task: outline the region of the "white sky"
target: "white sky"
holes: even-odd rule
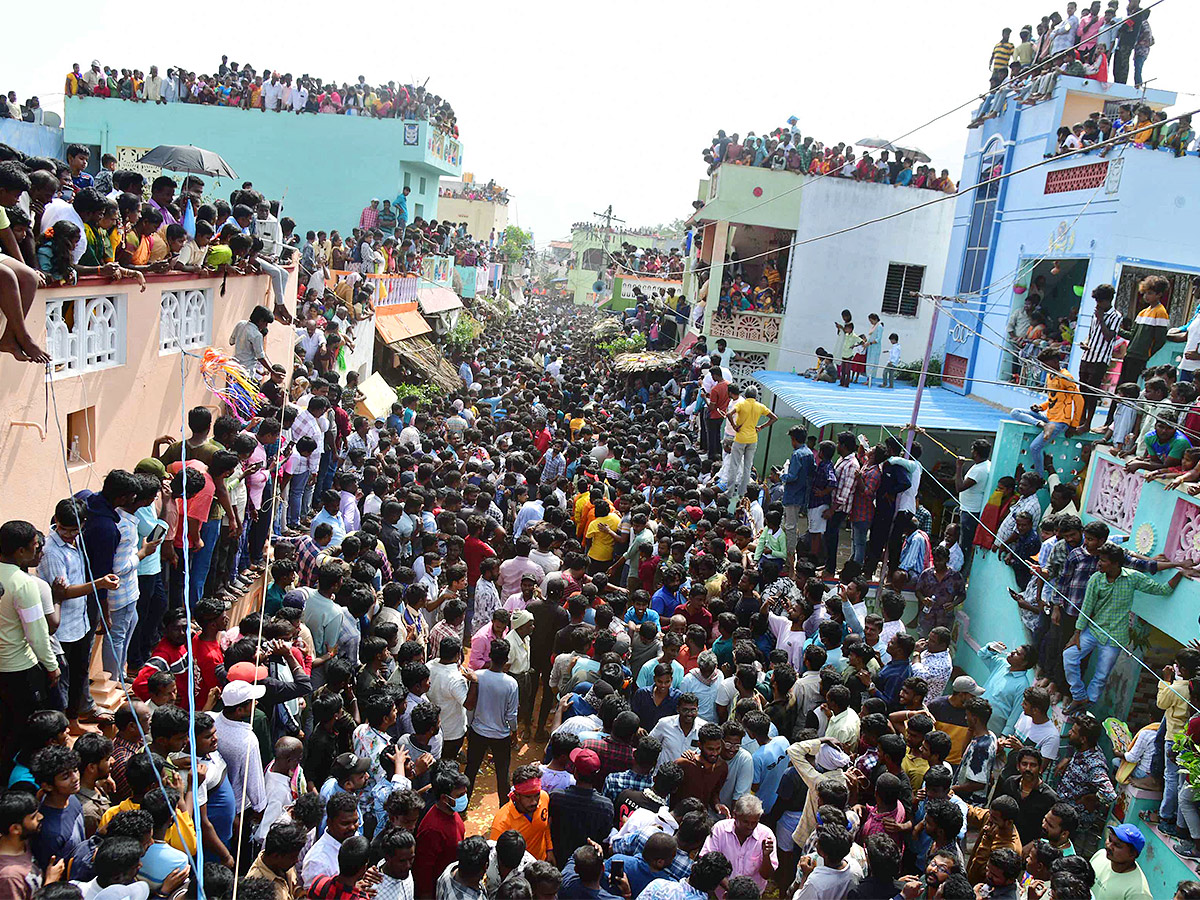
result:
[[[696,2],[611,0],[605,3],[475,2],[420,4],[363,0],[345,5],[309,2],[240,5],[220,15],[71,0],[59,28],[37,4],[17,4],[6,14],[8,40],[0,86],[24,98],[37,93],[47,108],[61,110],[62,80],[73,61],[146,69],[152,64],[212,72],[225,52],[233,60],[341,81],[423,81],[452,103],[458,116],[466,169],[483,181],[494,178],[516,195],[515,219],[523,228],[534,228],[538,244],[568,236],[571,223],[613,204],[615,213],[632,225],[653,224],[688,215],[705,167],[699,155],[716,130],[764,133],[796,114],[801,131],[827,143],[871,137],[894,138],[987,88],[989,52],[1006,24],[1016,31],[1065,3],[1018,1],[1003,4],[926,0],[906,4],[869,0],[849,4]],[[1182,35],[1200,32],[1200,2],[1165,0],[1150,16],[1157,40],[1145,67],[1154,87],[1180,91],[1177,113],[1200,103],[1182,91],[1198,88]],[[903,140],[959,176],[968,110],[963,110]],[[336,177],[337,159],[314,177]],[[353,165],[352,148],[346,148],[345,165]]]

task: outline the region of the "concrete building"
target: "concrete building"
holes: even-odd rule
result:
[[[626,243],[642,249],[668,249],[681,243],[665,236],[632,229],[614,228],[608,229],[586,222],[574,224],[572,230],[570,260],[567,278],[567,291],[573,295],[575,303],[595,302],[597,293],[607,294],[611,292],[612,284],[607,272],[612,265],[608,253]],[[602,290],[598,292],[596,288],[597,282],[603,282]]]
[[[732,367],[735,378],[744,379],[763,369],[803,371],[814,366],[817,346],[830,347],[835,337],[834,323],[843,307],[851,310],[859,332],[868,331],[867,314],[880,314],[885,334],[898,333],[907,361],[922,354],[932,318],[932,305],[909,296],[910,291],[926,291],[941,283],[952,222],[953,202],[938,203],[897,218],[807,244],[803,241],[904,210],[940,196],[930,191],[830,177],[819,178],[753,167],[722,165],[699,187],[702,206],[691,219],[696,236],[684,281],[684,295],[701,303],[703,310],[694,308],[692,331],[726,339],[735,353]],[[753,287],[772,263],[782,276],[782,312],[743,311],[719,316],[717,288],[729,267]]]
[[[159,144],[198,144],[221,155],[240,176],[217,183],[206,178],[206,195],[225,198],[246,179],[269,198],[284,198],[284,214],[296,219],[298,231],[339,229],[344,235],[359,222],[359,214],[372,197],[394,199],[407,185],[409,217],[437,218],[439,178],[462,174],[462,143],[434,129],[428,122],[316,114],[299,115],[178,103],[155,105],[79,96],[66,99],[64,140],[92,147],[91,166],[98,166],[101,152],[115,155],[121,168],[137,168],[136,159]]]
[[[1040,296],[1040,308],[1054,320],[1078,317],[1069,346],[1069,369],[1078,374],[1081,348],[1094,316],[1093,288],[1106,283],[1116,289],[1115,309],[1132,318],[1136,313],[1138,281],[1150,274],[1166,275],[1172,286],[1168,310],[1172,326],[1182,326],[1194,319],[1200,278],[1200,249],[1193,238],[1200,228],[1200,211],[1194,202],[1200,183],[1196,160],[1127,143],[1109,152],[1072,155],[1037,166],[1055,151],[1057,128],[1076,124],[1096,112],[1115,119],[1122,103],[1145,104],[1158,111],[1173,106],[1176,94],[1063,76],[1050,99],[1028,107],[1010,100],[1000,113],[969,132],[962,182],[969,185],[1015,173],[959,197],[941,294],[956,297],[940,319],[938,345],[946,360],[943,386],[1007,409],[1042,401],[1041,373],[1012,354],[1006,328],[1009,316],[1031,296]],[[1046,449],[1061,480],[1081,484],[1080,508],[1084,522],[1101,521],[1131,551],[1192,566],[1200,561],[1200,505],[1192,496],[1146,480],[1103,447],[1093,450],[1078,437],[1054,441]],[[1200,636],[1196,620],[1200,584],[1186,577],[1170,597],[1135,594],[1129,638],[1091,713],[1102,720],[1110,715],[1127,723],[1132,732],[1161,718],[1155,699],[1159,673],[1182,645]],[[1015,647],[1030,639],[1006,590],[1015,585],[1012,570],[993,554],[975,557],[965,604],[958,615],[959,643],[954,660],[979,680],[989,674],[975,651],[994,639]],[[1157,807],[1161,793],[1125,786],[1123,820],[1142,829],[1148,843],[1138,862],[1149,882],[1151,896],[1170,896],[1179,880],[1196,878],[1191,864],[1173,852],[1170,840],[1137,817],[1139,812]],[[1000,477],[1031,463],[1027,451],[1036,429],[1012,421],[1001,424],[996,437],[989,492]],[[1177,361],[1183,345],[1169,341],[1150,363]]]
[[[439,190],[437,220],[454,224],[466,223],[467,233],[477,240],[499,242],[508,224],[509,204],[507,200],[493,200],[477,199],[483,189],[479,186],[468,182],[446,180],[441,182]]]
[[[1003,350],[1008,316],[1040,285],[1044,312],[1056,319],[1078,315],[1069,367],[1077,373],[1081,341],[1088,333],[1094,304],[1090,294],[1099,283],[1116,287],[1115,309],[1131,318],[1136,314],[1137,283],[1148,274],[1165,274],[1173,285],[1169,312],[1172,326],[1184,325],[1193,317],[1200,280],[1200,248],[1192,237],[1200,230],[1200,207],[1190,201],[1200,189],[1200,169],[1191,158],[1176,159],[1171,153],[1122,144],[1102,158],[1098,152],[1068,156],[959,196],[941,294],[958,298],[941,319],[939,349],[946,355],[947,387],[976,395],[1008,408],[1029,406],[1036,394],[1012,380],[1015,376],[1026,385],[1036,382],[1036,375]],[[1158,111],[1176,103],[1174,92],[1129,87],[1062,76],[1051,100],[1023,108],[1011,101],[1000,115],[969,131],[961,184],[970,185],[1038,163],[1055,150],[1057,128],[1081,121],[1094,111],[1115,119],[1120,103],[1143,103]]]

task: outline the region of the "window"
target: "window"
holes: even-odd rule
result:
[[[423,195],[426,193],[426,189],[427,185],[425,176],[421,176],[419,179],[419,193]]]
[[[125,360],[126,328],[125,310],[126,295],[111,295],[55,298],[46,300],[47,352],[51,355],[54,377],[81,373],[122,365]]]
[[[580,268],[587,269],[599,269],[603,267],[605,257],[603,248],[592,248],[581,252],[580,260]]]
[[[407,187],[411,188],[411,176],[409,172],[405,171],[403,173],[403,187]]]
[[[981,290],[987,265],[992,228],[1001,181],[990,181],[1002,174],[1004,161],[1003,143],[997,138],[983,152],[976,182],[982,184],[975,191],[964,259],[960,276],[959,294],[977,295]]]
[[[96,423],[95,406],[86,408],[68,413],[67,420],[66,438],[68,445],[68,459],[71,464],[93,463],[96,457],[95,450]]]
[[[919,304],[919,297],[910,296],[914,292],[921,292],[925,271],[925,266],[897,263],[890,263],[888,269],[881,309],[882,314],[888,314],[912,317],[917,315]]]
[[[159,341],[159,353],[165,355],[179,350],[206,346],[211,343],[212,313],[212,289],[194,290],[163,290],[161,298]]]

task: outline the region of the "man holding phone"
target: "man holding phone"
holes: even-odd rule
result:
[[[611,884],[617,882],[623,874],[627,879],[632,897],[637,897],[648,884],[658,878],[667,877],[661,873],[674,861],[677,850],[677,842],[675,836],[662,832],[657,832],[648,837],[639,856],[617,853],[605,861],[605,868]]]

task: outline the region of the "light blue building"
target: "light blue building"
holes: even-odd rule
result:
[[[970,131],[961,184],[967,186],[1017,172],[959,197],[942,293],[948,298],[933,345],[944,357],[943,386],[1009,409],[1043,401],[1035,371],[1005,350],[1007,320],[1032,291],[1040,290],[1042,308],[1058,319],[1078,310],[1068,366],[1077,375],[1081,351],[1093,314],[1092,290],[1107,283],[1116,288],[1115,309],[1132,318],[1136,311],[1137,285],[1146,275],[1161,274],[1171,282],[1170,324],[1185,325],[1195,316],[1200,278],[1200,159],[1124,144],[1107,153],[1075,154],[1037,166],[1056,150],[1056,133],[1098,112],[1115,121],[1122,103],[1143,104],[1176,116],[1176,94],[1061,76],[1050,100],[1020,107],[1011,96],[999,115]],[[1079,486],[1079,506],[1084,522],[1101,521],[1110,527],[1110,539],[1146,556],[1162,555],[1188,567],[1200,563],[1200,505],[1195,497],[1126,471],[1123,461],[1102,448],[1090,453],[1077,436],[1047,445],[1055,475]],[[1124,720],[1133,731],[1161,718],[1154,701],[1158,674],[1182,645],[1199,636],[1200,582],[1186,578],[1170,597],[1135,594],[1129,638],[1091,714]],[[982,683],[990,672],[976,651],[995,639],[1014,647],[1030,639],[1007,589],[1016,586],[1011,567],[993,554],[976,554],[965,604],[957,615],[958,641],[955,662]],[[1195,878],[1194,869],[1172,851],[1170,840],[1138,818],[1138,813],[1158,805],[1160,793],[1127,787],[1113,816],[1139,826],[1148,838],[1140,862],[1154,897],[1171,896],[1179,879]],[[988,493],[1020,464],[1030,467],[1028,448],[1036,429],[1006,420],[996,433]],[[1150,364],[1178,360],[1183,344],[1168,342]]]
[[[1009,313],[1021,305],[1037,280],[1044,277],[1043,308],[1057,318],[1079,309],[1069,368],[1077,373],[1081,341],[1086,335],[1093,311],[1092,289],[1107,282],[1117,289],[1115,309],[1133,317],[1139,280],[1151,274],[1164,274],[1172,283],[1171,324],[1178,327],[1192,319],[1200,276],[1200,162],[1191,155],[1178,159],[1171,153],[1121,144],[1102,158],[1099,152],[1072,155],[1023,172],[1055,152],[1057,130],[1085,120],[1093,111],[1115,120],[1121,103],[1144,103],[1157,111],[1175,104],[1174,92],[1147,90],[1062,76],[1051,99],[1032,106],[1019,106],[1011,96],[1001,114],[969,132],[960,185],[967,186],[1004,174],[1020,172],[959,196],[942,293],[957,300],[941,318],[936,348],[944,351],[945,386],[1009,407],[1027,407],[1037,395],[1020,387],[993,383],[1013,380],[1015,358],[1002,350]]]
[[[65,100],[65,141],[91,145],[93,170],[103,152],[117,156],[119,168],[137,168],[132,164],[147,150],[161,144],[193,144],[220,154],[239,175],[213,188],[212,179],[206,179],[206,194],[227,199],[229,192],[247,180],[269,198],[284,197],[284,214],[293,218],[301,235],[307,230],[340,230],[345,236],[358,222],[360,213],[372,197],[394,199],[406,185],[412,190],[408,198],[408,217],[436,218],[440,176],[459,177],[462,171],[462,144],[424,122],[319,114],[300,115],[178,103],[156,105],[98,98],[70,97]]]

